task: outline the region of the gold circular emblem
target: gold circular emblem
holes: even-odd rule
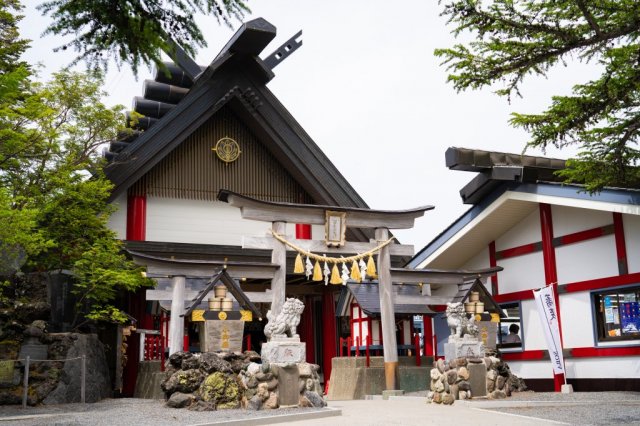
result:
[[[218,318],[221,320],[226,320],[227,318],[227,313],[222,311],[220,313],[219,311]]]
[[[217,141],[215,147],[211,149],[216,152],[219,159],[227,163],[233,162],[239,158],[241,151],[238,143],[233,139],[225,137]]]

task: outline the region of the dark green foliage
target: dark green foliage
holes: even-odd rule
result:
[[[581,151],[561,174],[569,182],[585,183],[588,190],[595,191],[605,186],[637,187],[640,183],[638,140],[640,136],[640,2],[633,0],[566,0],[562,1],[500,0],[485,2],[474,0],[445,1],[443,14],[454,27],[453,33],[457,35],[472,33],[474,41],[435,51],[452,72],[448,79],[458,91],[500,84],[497,94],[510,98],[513,94],[520,95],[519,87],[528,75],[546,75],[553,66],[575,60],[598,64],[602,70],[600,78],[574,86],[572,96],[553,96],[551,107],[539,114],[512,114],[511,124],[525,129],[532,134],[528,146],[545,148],[551,145],[560,148],[572,145],[578,145]]]
[[[39,272],[70,270],[75,277],[73,290],[88,319],[122,321],[125,316],[112,305],[117,292],[132,290],[149,283],[136,266],[124,257],[120,243],[106,224],[111,210],[108,200],[112,185],[101,173],[102,159],[98,152],[101,145],[115,136],[121,121],[122,106],[107,108],[100,100],[104,94],[101,90],[102,79],[100,73],[75,73],[67,71],[56,73],[49,83],[37,83],[26,64],[15,65],[13,61],[26,47],[27,43],[20,43],[18,51],[9,45],[19,39],[15,26],[19,19],[15,5],[0,2],[0,13],[4,20],[3,32],[14,36],[0,39],[0,165],[0,273],[5,277],[19,268],[24,272]],[[9,307],[21,301],[0,296],[0,307]],[[4,280],[0,294],[7,285]]]
[[[117,64],[128,63],[136,74],[140,64],[161,66],[161,53],[169,48],[167,34],[192,57],[196,49],[208,45],[194,19],[194,14],[201,13],[214,17],[218,21],[230,25],[233,19],[241,20],[248,8],[243,0],[49,0],[39,6],[41,13],[51,15],[53,22],[44,33],[75,37],[70,41],[64,44],[59,49],[73,48],[78,54],[74,62],[85,61],[92,68],[106,67],[110,59],[115,59]]]

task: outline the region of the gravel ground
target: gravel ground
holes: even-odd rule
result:
[[[128,399],[109,399],[90,404],[72,404],[42,407],[29,407],[25,410],[17,406],[0,406],[0,426],[33,426],[37,425],[58,426],[74,426],[78,425],[109,426],[118,425],[155,426],[195,425],[212,422],[222,422],[228,420],[248,419],[254,417],[260,417],[323,410],[318,408],[297,408],[253,411],[243,410],[228,410],[197,412],[184,409],[176,409],[165,407],[164,402],[155,400],[126,398]],[[10,420],[11,417],[29,416],[29,418]]]
[[[640,425],[640,392],[606,392],[574,393],[570,394],[522,392],[513,394],[511,398],[505,400],[511,403],[535,401],[546,403],[533,407],[516,407],[490,408],[491,410],[506,413],[528,416],[543,419],[556,421],[574,425]],[[477,407],[481,409],[483,401],[478,400]]]
[[[579,392],[567,394],[548,392],[521,392],[512,394],[510,398],[502,400],[475,399],[467,402],[470,407],[560,422],[573,425],[618,425],[623,424],[640,425],[640,392]],[[408,393],[411,396],[426,396],[426,391]]]

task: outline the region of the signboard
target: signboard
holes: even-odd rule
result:
[[[242,352],[242,342],[244,330],[244,321],[240,320],[205,320],[202,328],[203,332],[201,336],[201,346],[203,352],[215,352],[219,351]]]

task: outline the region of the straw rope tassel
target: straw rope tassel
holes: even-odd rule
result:
[[[372,256],[370,254],[369,257],[367,261],[367,272],[366,270],[367,275],[373,278],[377,278],[377,273],[375,265],[375,263]]]
[[[313,275],[312,280],[315,281],[322,281],[323,279],[322,271],[320,265],[319,261],[316,261],[313,271]]]
[[[362,278],[358,264],[358,262],[354,260],[352,264],[351,271],[351,278],[359,283],[362,281]]]
[[[304,273],[304,265],[300,253],[298,253],[295,260],[294,271],[295,274],[300,274]]]
[[[330,281],[331,284],[342,284],[342,280],[338,269],[337,264],[334,264],[332,269]]]

